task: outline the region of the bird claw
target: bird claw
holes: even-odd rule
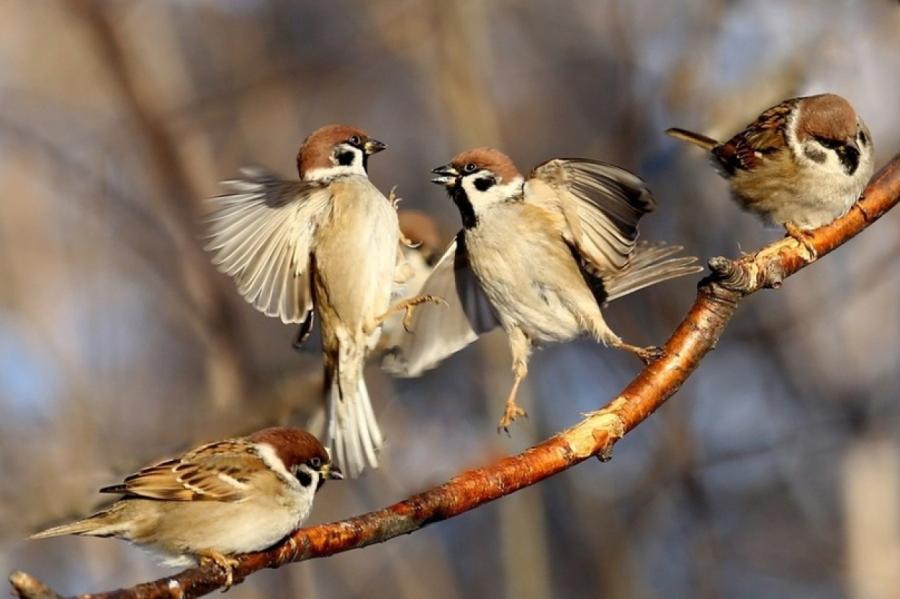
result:
[[[497,429],[497,433],[505,432],[511,438],[509,427],[517,418],[522,417],[528,418],[528,413],[513,401],[508,401],[506,405],[505,411],[499,422]]]
[[[438,305],[448,305],[445,299],[429,294],[424,294],[409,300],[403,308],[405,312],[403,323],[404,330],[408,333],[412,332],[411,326],[415,308],[426,303],[432,303]]]
[[[237,559],[225,555],[220,552],[213,550],[206,550],[199,554],[201,566],[212,563],[218,567],[225,573],[226,581],[223,587],[223,592],[228,590],[234,585],[234,575],[233,571],[240,563]]]
[[[656,346],[646,346],[648,347],[636,348],[635,354],[645,365],[649,365],[654,362],[662,358],[666,354],[663,348]]]
[[[813,245],[808,232],[791,223],[785,223],[784,226],[788,236],[794,239],[804,247],[813,261],[818,257],[817,249]]]

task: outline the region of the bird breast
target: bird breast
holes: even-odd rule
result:
[[[480,217],[476,227],[466,230],[466,242],[473,270],[497,312],[505,329],[515,326],[523,329],[531,339],[543,341],[564,341],[582,334],[583,315],[600,310],[579,271],[571,252],[558,231],[558,225],[551,214],[538,208],[518,203],[499,206]]]
[[[317,285],[321,286],[317,297],[323,309],[323,321],[328,313],[333,313],[346,325],[356,328],[386,311],[389,304],[399,242],[399,225],[396,211],[381,192],[364,177],[352,176],[339,178],[330,184],[333,205],[330,216],[321,228],[314,253],[317,273]]]

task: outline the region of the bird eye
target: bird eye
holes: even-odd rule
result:
[[[312,467],[318,469],[321,465],[321,459],[318,457],[312,457],[309,463]]]
[[[360,140],[359,136],[354,135],[349,139],[349,143],[355,146],[359,145],[361,140]]]
[[[464,172],[471,173],[475,171],[477,166],[473,163],[467,163],[464,167]]]

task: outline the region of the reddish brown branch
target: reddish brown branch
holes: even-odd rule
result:
[[[381,542],[455,516],[544,479],[593,456],[607,459],[614,444],[675,394],[707,352],[715,346],[742,297],[764,287],[778,286],[782,280],[815,260],[804,245],[787,237],[735,262],[721,258],[711,261],[719,276],[702,282],[693,306],[665,345],[665,356],[643,370],[615,399],[598,412],[586,415],[578,424],[523,452],[480,469],[468,471],[446,483],[378,511],[340,521],[299,530],[283,542],[267,551],[242,556],[234,577],[237,581],[260,569],[278,567],[287,563],[321,557]],[[874,177],[858,206],[841,219],[808,235],[808,244],[819,258],[855,236],[900,201],[900,154]],[[221,587],[225,581],[223,573],[214,566],[188,569],[174,576],[116,591],[79,596],[83,599],[141,599],[197,597]],[[25,573],[15,573],[11,579],[15,592],[25,598],[56,597],[50,590]]]

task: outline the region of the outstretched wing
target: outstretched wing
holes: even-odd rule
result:
[[[383,363],[384,368],[395,375],[413,377],[435,366],[441,361],[476,340],[479,335],[489,331],[499,325],[499,321],[479,282],[470,267],[463,233],[461,231],[445,252],[420,290],[419,294],[429,294],[444,298],[446,305],[425,304],[415,309],[409,333],[403,335],[399,344],[390,350]]]
[[[122,484],[103,488],[99,492],[123,494],[127,496],[170,501],[239,501],[249,496],[251,487],[248,483],[250,477],[269,472],[264,463],[255,452],[250,442],[240,439],[235,439],[216,442],[202,446],[177,458],[165,461],[143,469],[125,478]]]
[[[210,200],[217,208],[208,218],[209,242],[206,248],[214,254],[213,262],[219,270],[233,277],[242,296],[266,315],[280,318],[285,323],[302,323],[312,309],[309,264],[317,230],[330,206],[330,196],[322,186],[300,181],[285,181],[259,166],[241,169],[241,178],[223,182],[226,193]]]
[[[655,209],[655,203],[649,190],[641,179],[628,171],[606,163],[584,159],[553,159],[536,167],[529,176],[524,188],[525,201],[562,214],[565,218],[564,237],[597,274],[608,275],[624,269],[634,251],[638,234],[637,226],[641,217]]]

